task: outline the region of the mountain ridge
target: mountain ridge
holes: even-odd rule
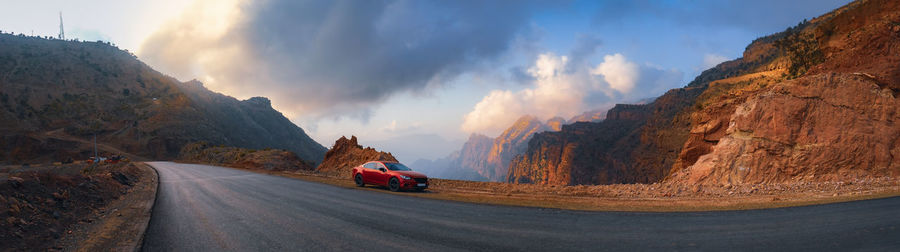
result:
[[[93,155],[92,141],[95,134],[100,150],[108,154],[127,154],[150,159],[176,159],[181,147],[190,142],[203,141],[213,144],[258,149],[266,148],[289,149],[308,162],[319,163],[326,149],[314,141],[279,112],[272,109],[268,99],[256,98],[240,101],[234,98],[210,91],[197,81],[181,82],[154,70],[129,53],[104,42],[79,42],[0,34],[0,122],[0,146],[3,163],[26,163],[60,161],[67,159],[85,159]]]
[[[896,1],[871,0],[854,2],[807,22],[755,40],[746,47],[743,57],[722,63],[703,72],[685,87],[673,89],[647,105],[618,105],[609,111],[604,121],[577,123],[564,126],[560,132],[537,133],[529,142],[527,151],[513,160],[510,165],[507,182],[563,185],[667,182],[674,183],[766,183],[792,180],[813,181],[847,179],[846,174],[898,176],[900,167],[892,161],[884,162],[885,153],[891,153],[891,143],[870,150],[864,142],[836,142],[826,139],[868,139],[874,134],[855,131],[818,132],[812,136],[798,138],[796,134],[781,135],[785,132],[799,132],[802,122],[815,121],[824,129],[840,128],[840,121],[822,116],[841,114],[840,107],[820,109],[822,102],[789,100],[787,94],[803,96],[818,92],[833,94],[832,85],[856,86],[845,94],[865,98],[865,86],[877,87],[870,92],[883,93],[880,89],[896,91],[900,81],[900,56],[895,53],[900,48],[900,7]],[[854,167],[847,164],[857,164],[845,155],[836,156],[837,167],[821,167],[822,158],[778,146],[771,146],[752,140],[757,138],[799,141],[810,146],[836,144],[845,148],[860,148],[881,153],[877,155],[862,151],[851,151],[859,158],[866,160],[881,160],[878,167]],[[892,121],[892,112],[879,112],[871,118],[861,117],[864,122],[879,125]],[[744,121],[738,107],[770,124],[754,124]],[[742,166],[732,162],[743,154],[757,157],[752,166]],[[803,161],[791,161],[791,167],[810,167],[787,173],[778,169],[793,156]],[[812,109],[798,111],[783,109],[773,99]],[[848,98],[843,105],[865,107],[859,100]],[[751,140],[745,141],[741,132],[749,129]],[[880,103],[889,109],[873,111],[891,111],[892,103]],[[875,134],[890,140],[898,136]],[[782,153],[787,156],[762,154],[767,152]],[[806,115],[804,111],[817,111],[815,116]],[[859,76],[867,76],[871,81],[859,80]],[[748,173],[740,167],[748,167],[753,173]],[[745,152],[753,149],[760,154]],[[757,108],[751,104],[766,104]]]

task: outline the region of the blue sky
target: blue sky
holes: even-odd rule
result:
[[[567,118],[585,111],[656,96],[670,88],[683,86],[701,71],[724,60],[738,58],[752,39],[776,32],[846,4],[847,0],[759,1],[590,1],[554,2],[498,1],[245,1],[241,0],[151,1],[4,1],[0,14],[0,31],[55,37],[58,30],[58,12],[63,12],[68,37],[86,40],[108,40],[134,53],[156,69],[183,80],[198,79],[212,90],[241,99],[267,95],[276,107],[326,147],[341,135],[358,135],[361,142],[394,152],[403,161],[446,156],[473,132],[494,136],[522,114],[533,114],[544,120],[557,115]],[[391,149],[391,139],[436,135],[446,140],[435,143],[432,136],[427,150]]]

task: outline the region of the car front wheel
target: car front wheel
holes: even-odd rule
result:
[[[389,182],[389,189],[394,192],[396,192],[400,190],[400,186],[399,182],[397,178],[391,178]]]
[[[355,177],[355,182],[356,186],[361,187],[365,186],[364,181],[363,183],[363,178],[361,174],[357,174]]]

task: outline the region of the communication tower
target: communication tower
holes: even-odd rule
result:
[[[63,20],[61,12],[59,13],[60,25],[59,30],[58,39],[63,40],[65,40],[64,29],[63,24]]]

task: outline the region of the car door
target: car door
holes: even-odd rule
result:
[[[376,167],[375,162],[370,162],[363,165],[363,169],[362,170],[364,183],[370,184],[374,184],[378,180],[379,172],[375,167]]]
[[[387,173],[387,169],[382,163],[378,162],[373,162],[375,163],[375,167],[374,172],[376,174],[375,178],[377,178],[378,179],[374,182],[377,184],[386,186],[389,178],[389,174]]]

